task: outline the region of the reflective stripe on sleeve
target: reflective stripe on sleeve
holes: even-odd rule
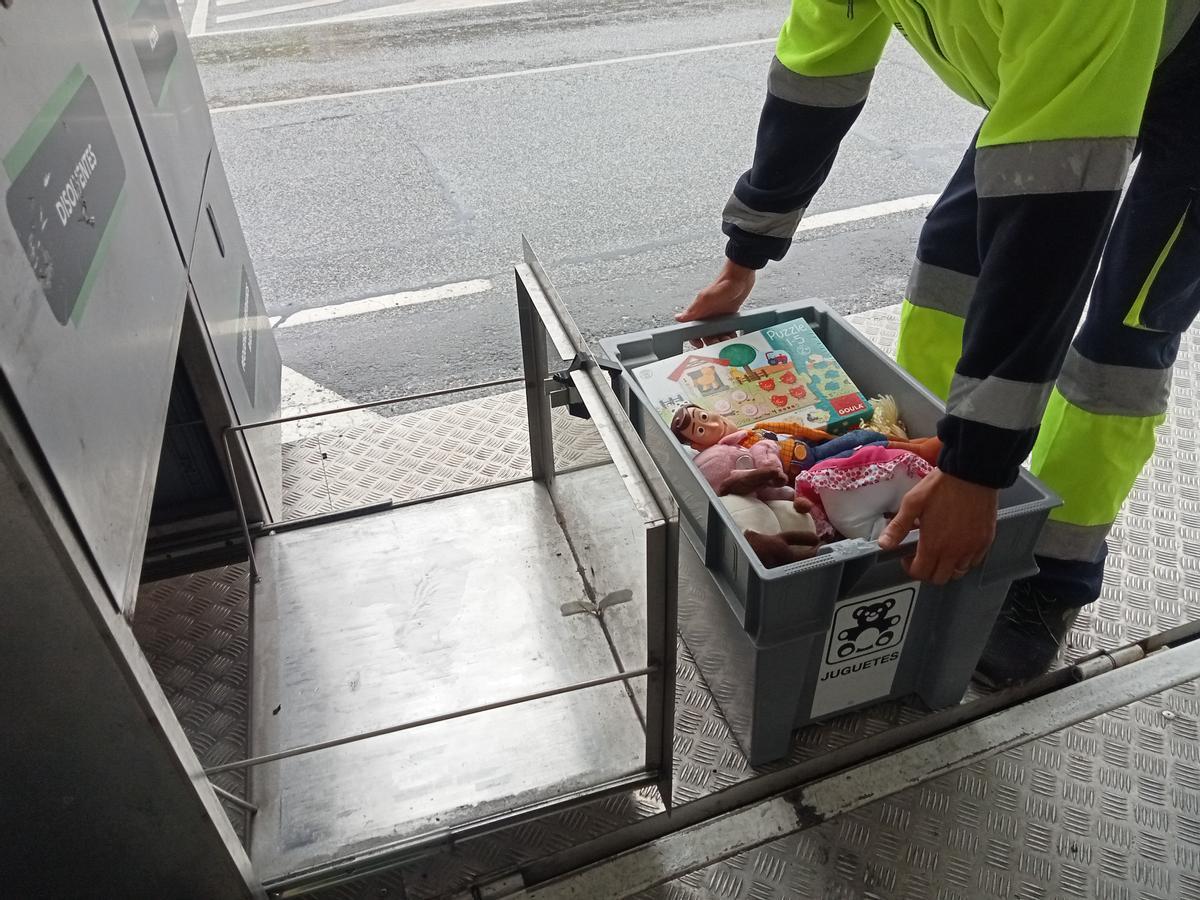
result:
[[[788,69],[776,56],[771,63],[768,81],[768,92],[778,99],[802,105],[831,108],[842,108],[854,106],[867,98],[874,70],[842,76],[805,76]]]
[[[791,239],[794,235],[805,209],[782,213],[757,211],[751,208],[732,194],[723,211],[723,221],[737,226],[747,232],[768,237]]]
[[[951,384],[947,405],[947,414],[969,421],[1011,430],[1023,430],[1035,428],[1039,423],[1046,403],[1053,388],[1053,382],[1035,383],[1016,381],[993,376],[981,380],[956,373]]]

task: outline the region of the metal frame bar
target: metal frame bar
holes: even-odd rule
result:
[[[259,578],[259,571],[254,551],[253,542],[247,517],[245,505],[241,490],[237,483],[236,476],[231,481],[235,503],[238,514],[238,520],[242,533],[248,560],[251,582],[257,582]],[[232,446],[230,442],[231,435],[235,434],[235,427],[231,426],[222,431],[222,440],[228,464],[233,467],[235,463],[233,457]]]
[[[209,777],[223,772],[254,767],[264,764],[400,732],[424,726],[561,695],[620,681],[627,682],[636,678],[650,675],[654,671],[650,666],[639,669],[574,683],[495,702],[480,705],[381,728],[314,743],[206,768],[203,773]]]
[[[389,500],[346,509],[290,519],[271,524],[266,530],[275,534],[332,523],[375,513],[389,511],[441,500],[468,495],[530,482],[534,480],[530,475],[494,481],[487,484],[471,486],[403,500]],[[608,464],[603,462],[591,462],[562,469],[558,474],[569,474]]]
[[[520,383],[523,379],[519,378],[511,378],[477,383],[416,394],[388,398],[324,410],[296,414],[258,422],[229,426],[228,431],[242,432],[260,428],[374,408],[477,390]]]
[[[219,796],[252,815],[256,814],[259,810],[258,806],[215,784],[211,784],[213,791]]]
[[[528,286],[519,269],[516,273],[516,288],[518,308],[531,465],[533,479],[551,487],[556,476],[551,416],[551,403],[546,391],[546,381],[549,376],[545,341],[547,332],[535,306]]]
[[[646,752],[647,766],[660,770],[659,790],[665,807],[671,808],[673,789],[673,766],[668,763],[673,753],[676,655],[678,551],[679,531],[674,503],[664,508],[648,483],[629,476],[640,468],[632,454],[622,458],[613,453],[614,463],[631,492],[637,487],[635,498],[643,510],[652,510],[656,520],[647,530],[646,555],[646,628],[647,662],[658,671],[648,679],[646,719],[647,741]],[[593,367],[571,373],[584,404],[598,403],[604,407],[609,389],[600,370]],[[597,422],[607,446],[622,447],[622,437],[619,426],[609,429]],[[614,423],[621,420],[610,416]]]
[[[585,406],[604,414],[593,420],[619,474],[638,507],[647,527],[646,554],[647,599],[646,622],[647,663],[655,670],[647,682],[646,767],[659,771],[658,788],[665,807],[672,806],[673,750],[677,640],[678,514],[676,503],[612,389],[608,376],[595,358],[528,240],[522,239],[525,265],[516,267],[518,300],[522,316],[522,337],[526,366],[535,365],[535,378],[528,381],[531,454],[538,454],[537,443],[549,444],[542,452],[550,470],[547,487],[553,487],[553,446],[549,426],[550,399],[546,393],[545,340],[551,340]]]

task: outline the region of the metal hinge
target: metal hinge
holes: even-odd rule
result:
[[[570,415],[578,418],[590,420],[591,416],[573,383],[571,373],[585,369],[588,364],[588,359],[577,354],[566,368],[549,376],[545,384],[547,393],[550,398],[552,408],[566,406]],[[614,378],[622,372],[620,364],[606,358],[593,356],[592,359],[597,367]]]

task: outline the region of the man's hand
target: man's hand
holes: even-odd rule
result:
[[[962,480],[935,469],[905,496],[900,508],[879,539],[879,544],[884,551],[895,548],[915,526],[921,529],[916,555],[902,564],[910,577],[938,585],[963,576],[971,569],[982,563],[994,539],[999,491]]]
[[[686,309],[675,317],[677,321],[683,323],[729,315],[737,312],[748,297],[755,283],[756,271],[727,260],[713,283],[701,291]],[[697,346],[731,338],[734,334],[712,336],[700,342],[692,341]]]

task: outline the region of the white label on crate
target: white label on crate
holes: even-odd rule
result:
[[[849,708],[886,695],[891,691],[919,588],[919,582],[913,582],[879,593],[863,595],[840,602],[835,609],[832,624],[826,639],[810,715],[817,717]]]

